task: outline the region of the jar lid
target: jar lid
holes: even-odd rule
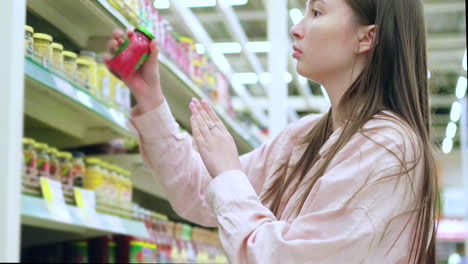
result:
[[[38,143],[34,146],[38,149],[47,149],[48,147],[48,145],[44,143]]]
[[[23,138],[22,142],[24,143],[22,144],[34,144],[35,142],[33,139],[29,138]]]
[[[77,58],[77,54],[73,52],[69,51],[63,51],[62,54],[63,56],[68,57],[75,59]]]
[[[89,66],[91,63],[90,61],[85,59],[79,58],[76,60],[77,65],[78,64],[80,64]]]
[[[53,40],[52,36],[42,33],[34,33],[33,38],[38,39],[46,40],[50,42],[54,41]]]
[[[87,158],[86,161],[87,164],[94,165],[99,165],[101,163],[99,159],[95,158]]]
[[[144,27],[140,26],[135,29],[143,33],[147,36],[152,39],[155,39],[155,36],[147,29]]]
[[[63,45],[58,43],[55,43],[55,42],[51,44],[51,47],[54,49],[60,49],[58,50],[63,51]]]
[[[95,58],[96,57],[96,53],[92,51],[85,50],[81,50],[80,53],[80,58],[81,56],[81,55],[88,56]]]
[[[67,152],[58,152],[57,156],[60,158],[71,159],[72,157],[71,153]]]
[[[32,33],[34,33],[34,31],[33,27],[26,25],[25,26],[25,31]]]

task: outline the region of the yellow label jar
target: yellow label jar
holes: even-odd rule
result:
[[[55,67],[61,70],[63,67],[63,47],[61,44],[57,43],[53,43],[51,44],[52,50],[52,60]]]
[[[31,26],[25,25],[25,45],[26,55],[28,56],[32,56],[34,48],[34,40],[33,38],[34,30]]]
[[[89,90],[90,88],[90,64],[88,60],[82,59],[78,59],[76,60],[77,68],[77,78],[81,85],[85,88]]]
[[[65,72],[65,74],[69,77],[67,78],[73,79],[73,77],[77,69],[77,65],[76,63],[77,57],[76,53],[69,51],[64,51],[62,52],[63,58],[63,68]]]
[[[97,85],[98,93],[98,97],[102,99],[103,100],[110,97],[111,74],[104,63],[102,58],[98,58],[97,60],[98,78],[98,87]]]
[[[92,94],[96,96],[98,95],[98,89],[97,91],[98,83],[98,75],[97,64],[95,59],[96,55],[97,54],[91,51],[83,50],[81,51],[80,52],[79,59],[87,60],[89,63],[89,82],[91,95]]]
[[[34,44],[33,42],[34,48],[35,53],[36,51],[35,58],[41,61],[43,57],[44,58],[50,61],[52,57],[52,48],[51,46],[53,39],[50,35],[45,34],[41,33],[35,33],[34,35],[33,33]]]
[[[85,162],[86,164],[86,168],[84,180],[84,188],[95,191],[96,195],[100,194],[100,190],[102,186],[103,182],[102,175],[101,162],[99,159],[93,158],[87,158]]]

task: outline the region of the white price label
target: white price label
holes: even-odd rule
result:
[[[66,205],[62,189],[62,186],[60,182],[56,181],[44,177],[40,177],[40,182],[43,195],[48,209],[51,214],[56,220],[71,223],[71,218]]]
[[[102,225],[98,215],[95,208],[96,204],[95,192],[88,190],[74,187],[75,199],[78,207],[82,212],[83,219],[87,225],[97,228],[102,228]]]
[[[52,77],[58,89],[61,91],[65,94],[71,97],[75,97],[75,88],[70,84],[62,79],[58,77],[53,75]]]

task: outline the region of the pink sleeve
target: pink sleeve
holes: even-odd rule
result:
[[[403,194],[408,190],[407,182],[387,178],[401,169],[396,158],[389,155],[387,150],[364,137],[359,137],[337,157],[338,162],[331,166],[313,188],[299,217],[288,221],[278,220],[269,209],[262,205],[244,172],[235,170],[226,172],[211,181],[206,193],[207,201],[217,218],[219,225],[219,236],[230,263],[319,263],[323,264],[348,263],[380,263],[384,263],[396,263],[406,256],[398,251],[394,254],[387,254],[394,240],[383,239],[383,243],[379,243],[380,236],[384,234],[386,224],[406,209],[413,199]],[[365,183],[366,179],[386,179],[375,186],[365,186],[360,193],[355,191]],[[397,236],[405,225],[400,221],[391,227],[391,237]],[[399,148],[385,140],[381,142],[389,149],[399,154]],[[343,210],[342,204],[355,193],[359,193],[350,205]],[[397,246],[407,250],[408,246],[404,240]],[[380,202],[385,198],[385,206]],[[375,262],[366,262],[371,259]]]
[[[140,141],[140,151],[146,164],[155,176],[175,212],[184,218],[199,224],[213,227],[217,226],[216,218],[205,202],[205,194],[207,186],[212,179],[207,170],[199,154],[194,148],[192,139],[190,135],[179,131],[179,126],[173,117],[166,100],[162,105],[155,109],[142,115],[132,117],[131,122],[138,132]],[[271,143],[267,143],[251,152],[244,155],[240,158],[244,170],[249,172],[251,183],[258,191],[262,187],[266,177],[264,169],[265,160],[269,157]]]

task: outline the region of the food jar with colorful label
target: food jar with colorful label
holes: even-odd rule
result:
[[[155,37],[150,31],[143,27],[138,27],[134,30],[134,34],[121,45],[119,49],[111,60],[107,62],[110,71],[120,79],[125,80],[134,74],[141,66],[148,57],[150,52],[150,43]]]
[[[35,57],[37,60],[42,61],[44,57],[49,62],[52,58],[52,49],[51,45],[53,41],[53,38],[49,35],[41,33],[35,33],[34,35],[33,33],[34,43],[34,51],[36,52]]]
[[[76,63],[77,57],[76,53],[69,51],[63,51],[62,56],[63,54],[63,63],[64,67],[63,68],[67,77],[72,80],[74,80],[74,76],[76,72],[77,68],[77,64]]]
[[[50,158],[47,152],[48,145],[44,143],[37,143],[35,147],[36,147],[37,152],[38,156],[37,161],[37,165],[38,173],[39,177],[45,177],[50,178]]]
[[[91,51],[83,50],[80,53],[79,58],[82,59],[87,60],[89,63],[89,74],[90,81],[89,79],[90,87],[90,91],[94,96],[98,96],[99,93],[98,88],[98,72],[96,60],[96,53]]]
[[[103,98],[109,98],[110,96],[110,84],[111,74],[108,70],[106,65],[104,64],[102,56],[97,58],[98,79],[98,83],[97,87],[98,91],[98,95],[97,97],[103,99],[101,100],[106,100]]]
[[[28,138],[24,138],[23,141],[23,174],[27,175],[30,177],[33,175],[37,175],[37,155],[36,151],[34,147],[35,141],[32,139]]]
[[[60,162],[58,156],[58,150],[55,148],[48,148],[48,152],[50,160],[50,179],[58,181],[60,181],[61,174],[60,173]]]
[[[34,40],[33,38],[34,30],[31,26],[25,25],[25,45],[26,55],[28,56],[32,56],[34,49]]]
[[[76,187],[80,187],[81,189],[84,185],[84,180],[86,168],[85,166],[84,159],[85,155],[81,152],[76,152],[74,153],[73,154],[73,185]]]
[[[86,162],[86,168],[84,182],[84,188],[95,191],[96,195],[100,195],[101,193],[101,189],[103,182],[103,176],[102,178],[103,172],[101,166],[101,162],[99,159],[93,158],[87,158],[85,162]]]
[[[53,60],[52,60],[54,65],[57,69],[62,70],[63,66],[63,45],[62,45],[58,43],[52,43],[51,48],[52,46],[52,56]]]
[[[59,152],[58,155],[59,160],[60,164],[60,177],[61,181],[64,186],[73,186],[73,172],[72,167],[73,169],[72,161],[72,157],[71,153],[65,152]]]
[[[82,59],[78,59],[76,60],[77,66],[77,78],[82,87],[87,89],[88,91],[90,88],[90,74],[91,76],[90,67],[90,62],[87,60]]]

